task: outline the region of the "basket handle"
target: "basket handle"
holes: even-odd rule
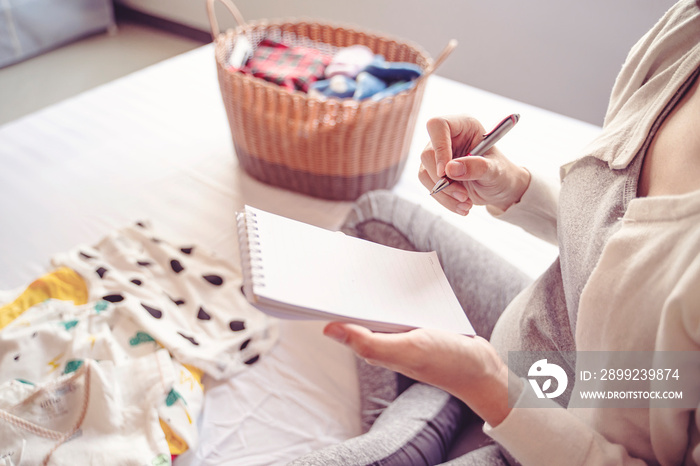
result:
[[[451,39],[439,55],[432,65],[428,67],[424,73],[418,79],[424,79],[430,76],[446,59],[458,45],[458,41],[455,39]]]
[[[214,8],[214,3],[216,0],[207,0],[206,6],[207,8],[207,12],[211,28],[212,39],[215,41],[219,35],[220,32]],[[246,23],[242,15],[239,10],[231,0],[218,0],[223,3],[233,16],[239,26],[244,26]]]

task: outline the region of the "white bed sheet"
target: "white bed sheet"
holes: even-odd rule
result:
[[[0,289],[12,294],[49,270],[49,257],[79,244],[93,244],[108,232],[139,219],[149,219],[165,236],[207,246],[228,260],[238,261],[234,212],[246,204],[335,230],[350,209],[350,203],[321,200],[257,183],[238,168],[218,87],[212,48],[209,44],[0,127],[0,219]],[[359,434],[359,396],[353,356],[344,348],[322,336],[320,322],[282,322],[280,343],[247,372],[221,383],[208,382],[198,450],[177,459],[182,464],[281,464],[312,450]],[[489,216],[483,208],[475,208],[466,219],[449,213],[431,199],[416,179],[420,153],[428,140],[424,123],[432,116],[469,112],[490,127],[509,113],[521,113],[521,122],[498,146],[514,160],[556,180],[559,165],[573,158],[601,130],[594,126],[435,76],[429,79],[406,170],[394,191],[444,216],[535,278],[556,257],[556,248]]]

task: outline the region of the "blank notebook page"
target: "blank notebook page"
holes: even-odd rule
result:
[[[263,276],[262,283],[253,285],[256,295],[295,306],[340,314],[359,319],[398,323],[412,327],[435,327],[467,334],[474,332],[442,270],[435,252],[416,252],[399,250],[327,230],[247,207],[248,211],[254,213],[257,226],[257,234],[260,244],[259,251],[252,251],[251,258],[261,267]]]

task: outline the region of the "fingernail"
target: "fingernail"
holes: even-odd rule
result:
[[[449,162],[446,167],[446,170],[450,173],[446,173],[451,177],[455,177],[464,175],[466,173],[466,169],[464,165],[458,162]]]
[[[459,191],[453,194],[453,196],[460,202],[463,203],[467,201],[468,200],[468,196],[467,194],[460,191]]]
[[[436,166],[437,174],[439,176],[443,176],[445,172],[445,164],[442,162],[438,162]]]
[[[347,337],[347,333],[341,326],[333,325],[325,328],[324,331],[324,335],[337,341],[344,344]]]
[[[456,211],[459,215],[466,216],[469,212],[472,206],[470,203],[461,203],[456,206]]]

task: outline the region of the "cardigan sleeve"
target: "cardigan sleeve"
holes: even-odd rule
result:
[[[560,186],[534,173],[531,173],[531,181],[521,200],[504,211],[494,206],[487,206],[488,212],[495,217],[521,227],[528,232],[544,240],[557,245],[557,214]]]
[[[644,461],[631,457],[623,446],[609,442],[604,437],[573,414],[550,399],[538,399],[529,384],[525,381],[523,391],[506,419],[495,427],[485,424],[484,432],[495,440],[523,465],[561,464],[585,466],[628,465],[646,465]]]
[[[654,349],[670,358],[679,368],[683,382],[680,387],[661,385],[652,388],[674,390],[679,389],[690,401],[681,407],[649,409],[650,435],[653,453],[661,465],[700,464],[700,356],[700,324],[700,289],[697,285],[700,281],[700,256],[697,256],[680,278],[665,303]],[[562,408],[552,400],[538,398],[526,380],[524,388],[509,415],[495,427],[484,425],[484,431],[506,449],[524,466],[545,464],[596,465],[627,465],[646,464],[639,459],[631,457],[624,446],[611,442],[577,416],[574,410]],[[662,367],[672,367],[667,364]]]
[[[679,280],[664,307],[657,335],[656,350],[667,355],[679,354],[685,356],[673,357],[676,367],[680,366],[682,384],[679,388],[684,397],[690,397],[688,405],[684,408],[650,409],[650,430],[652,445],[661,464],[700,464],[700,286],[700,256],[696,256],[691,265]],[[690,409],[690,403],[695,404],[694,408]]]

